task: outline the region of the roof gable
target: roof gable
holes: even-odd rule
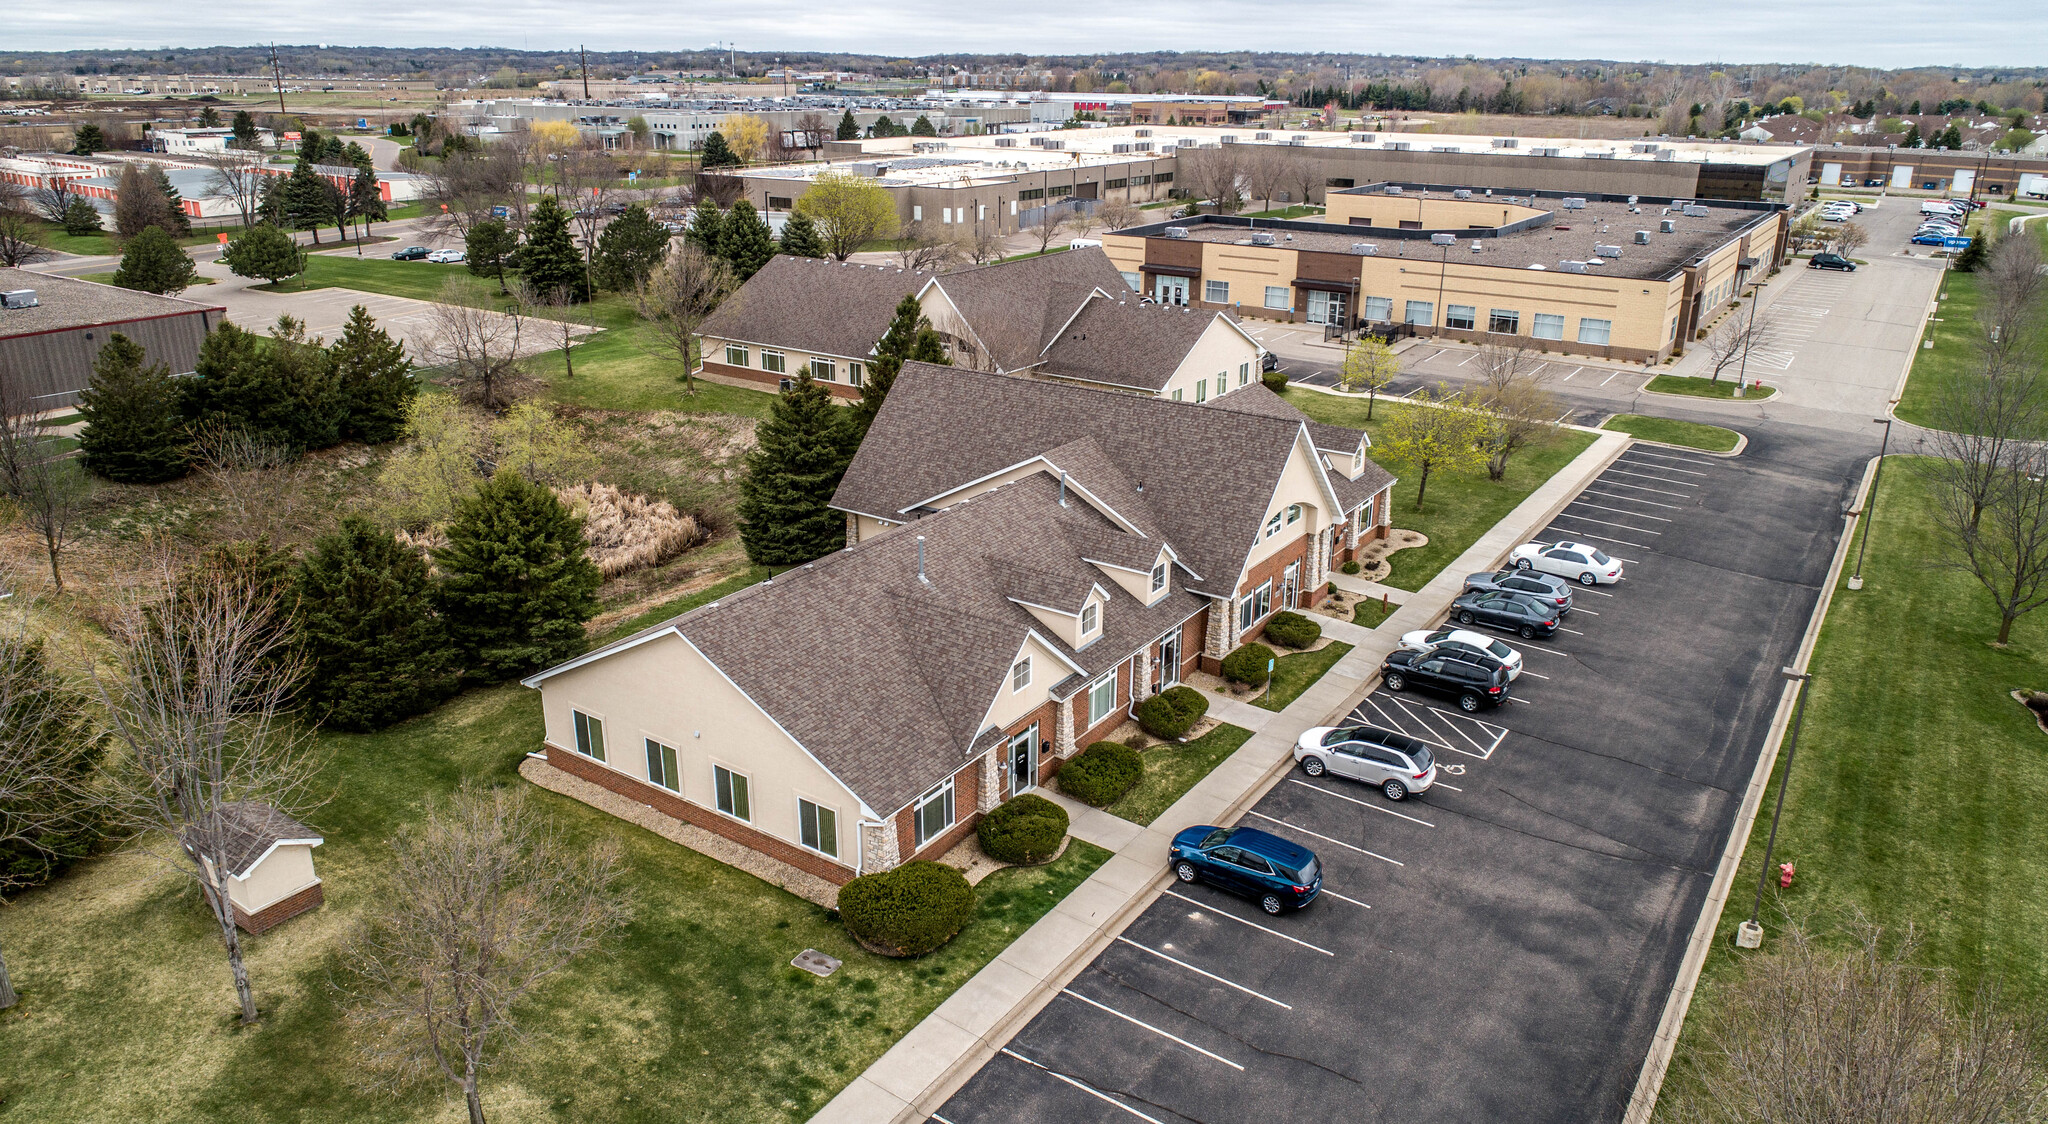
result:
[[[888,327],[898,301],[924,287],[931,273],[777,254],[720,305],[699,330],[702,336],[858,359],[869,355]]]
[[[956,271],[944,275],[933,282],[974,332],[997,368],[1017,372],[1039,364],[1046,344],[1093,294],[1129,291],[1120,273],[1101,248],[1088,247]]]

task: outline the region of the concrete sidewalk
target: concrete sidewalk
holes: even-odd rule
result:
[[[1509,551],[1545,527],[1585,485],[1607,468],[1632,442],[1625,434],[1602,432],[1588,449],[1538,489],[1372,631],[1333,621],[1329,633],[1357,645],[1280,713],[1266,712],[1237,700],[1212,698],[1211,714],[1235,723],[1238,707],[1262,717],[1253,737],[1148,826],[1135,825],[1047,792],[1070,810],[1072,834],[1116,851],[1107,862],[885,1053],[812,1118],[812,1124],[894,1124],[922,1120],[961,1085],[1156,897],[1164,882],[1171,837],[1189,825],[1230,823],[1275,784],[1292,764],[1291,749],[1302,730],[1340,720],[1364,695],[1401,633],[1433,624],[1462,588],[1463,574],[1495,568]]]

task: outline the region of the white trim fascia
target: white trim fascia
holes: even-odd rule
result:
[[[867,356],[848,356],[815,350],[810,348],[787,344],[762,342],[718,335],[706,335],[698,333],[699,340],[716,340],[726,343],[735,343],[755,348],[767,348],[782,351],[799,351],[812,356],[835,359],[842,359],[848,362],[867,362]],[[744,369],[766,373],[772,373],[750,365]]]
[[[902,509],[898,514],[904,516],[920,508],[929,507],[948,497],[977,486],[994,478],[1029,466],[1034,462],[1040,463],[1053,473],[1065,471],[1051,461],[1046,454],[1039,454],[1000,468]],[[1091,505],[1110,518],[1125,530],[1142,538],[1147,538],[1139,527],[1080,483],[1069,472],[1067,484],[1089,501]]]
[[[1076,306],[1074,310],[1056,331],[1048,342],[1043,346],[1038,354],[1042,360],[1064,333],[1078,317],[1099,295],[1103,295],[1099,287],[1091,290]]]
[[[935,287],[942,294],[958,321],[965,326],[983,355],[987,356],[991,364],[995,365],[996,358],[992,351],[980,337],[977,329],[943,287],[940,277],[934,276],[919,290],[917,296],[921,306],[926,292]]]
[[[324,839],[318,836],[306,838],[280,839],[275,841],[260,855],[247,866],[247,873],[237,874],[229,871],[229,876],[236,881],[246,881],[263,862],[278,848],[287,845],[299,845],[318,846],[324,844]]]
[[[1078,619],[1080,613],[1078,609],[1072,612],[1028,601],[1012,596],[1006,596],[1006,600],[1025,607],[1041,609],[1062,616]]]
[[[940,500],[983,483],[996,477],[1025,467],[1036,461],[1051,465],[1042,453],[997,469],[975,479],[956,486],[900,509],[897,516],[907,516],[918,509],[931,506]]]
[[[591,651],[571,660],[529,675],[519,681],[522,686],[536,689],[545,681],[555,676],[581,667],[609,656],[634,649],[641,645],[666,635],[674,635],[680,638],[681,634],[677,626],[672,624],[634,639],[620,641]],[[713,601],[702,608],[714,607],[718,602]]]
[[[1316,479],[1327,502],[1325,509],[1334,514],[1342,514],[1344,509],[1329,480],[1328,471],[1308,432],[1306,421],[1298,423],[1294,448],[1306,447],[1309,459],[1316,471]],[[1240,565],[1238,581],[1232,583],[1231,592],[1224,600],[1235,599],[1237,586],[1243,582],[1245,572],[1249,567],[1251,554],[1265,538],[1256,531],[1252,543],[1248,545]],[[1257,525],[1261,533],[1267,521],[1265,513],[1275,505],[1278,495],[1278,488],[1285,471],[1285,464],[1276,478],[1267,505],[1263,510]]]
[[[1108,516],[1130,533],[1135,534],[1142,538],[1148,538],[1139,527],[1094,493],[1081,484],[1069,472],[1067,481],[1069,486],[1089,500],[1092,506]],[[1053,469],[1065,472],[1042,454],[1038,459],[1042,460]]]

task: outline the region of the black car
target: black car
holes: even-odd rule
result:
[[[1479,624],[1516,632],[1526,639],[1553,635],[1558,625],[1559,615],[1555,606],[1539,603],[1523,594],[1496,591],[1467,593],[1454,600],[1450,616],[1459,623],[1468,626]]]
[[[424,260],[430,252],[425,246],[411,246],[395,252],[390,256],[396,260],[405,261]]]
[[[1467,575],[1464,584],[1464,592],[1497,591],[1519,593],[1556,606],[1560,614],[1569,614],[1572,608],[1572,596],[1570,584],[1561,578],[1524,569],[1510,568],[1497,571]]]
[[[1857,268],[1856,263],[1840,255],[1832,253],[1817,253],[1809,260],[1809,268],[1816,269],[1829,269],[1850,272],[1854,272]]]
[[[1388,690],[1398,692],[1413,687],[1454,697],[1462,710],[1469,712],[1501,704],[1509,696],[1510,678],[1506,667],[1487,668],[1444,654],[1397,650],[1389,654],[1381,669],[1382,683]]]
[[[1276,353],[1268,351],[1261,356],[1261,372],[1273,372],[1279,370],[1279,360]]]

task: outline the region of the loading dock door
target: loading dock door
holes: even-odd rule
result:
[[[1910,189],[1912,182],[1913,165],[1901,165],[1894,167],[1890,186],[1895,189]]]
[[[1839,186],[1841,181],[1842,163],[1824,163],[1819,182],[1821,186]]]

